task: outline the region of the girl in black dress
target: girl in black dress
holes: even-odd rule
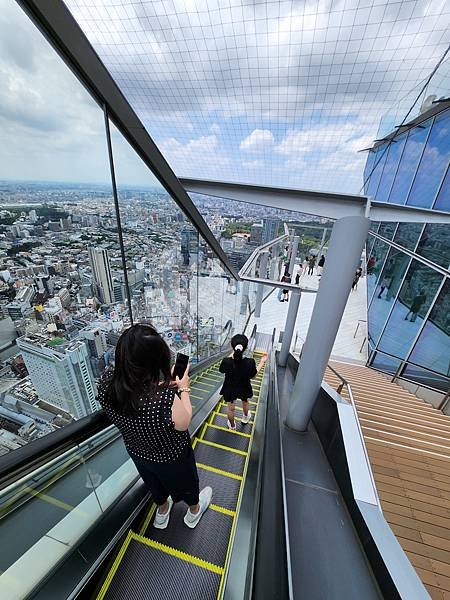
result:
[[[243,354],[248,345],[248,339],[245,335],[237,334],[231,339],[231,345],[234,351],[231,357],[224,358],[220,364],[219,371],[225,374],[225,378],[224,383],[220,392],[227,403],[227,415],[228,419],[227,423],[230,430],[236,430],[234,414],[234,401],[239,398],[242,402],[243,416],[240,421],[245,425],[250,421],[251,415],[248,401],[253,395],[251,381],[262,368],[267,359],[267,354],[263,355],[257,367],[253,358],[244,358]]]

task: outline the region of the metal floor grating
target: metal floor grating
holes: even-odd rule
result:
[[[195,455],[198,462],[214,467],[221,470],[230,472],[237,475],[242,475],[244,470],[245,460],[246,456],[220,448],[202,443],[198,443],[195,448]]]
[[[173,506],[168,527],[164,530],[155,529],[152,525],[148,528],[147,537],[163,544],[170,543],[170,546],[188,554],[222,567],[224,566],[233,520],[232,516],[210,509],[205,512],[195,529],[189,529],[184,523],[183,519],[187,509],[185,503],[178,503]]]
[[[218,429],[214,427],[208,426],[203,435],[203,439],[209,441],[243,451],[247,451],[249,446],[250,438],[246,435],[241,435],[232,431],[225,431],[222,429]]]
[[[253,420],[256,415],[262,377],[259,373],[254,385],[255,403],[251,405],[252,420],[245,425],[240,422],[242,411],[236,410],[237,430],[247,435],[238,435],[234,432],[209,426],[214,424],[227,429],[226,407],[220,399],[205,426],[200,429],[193,443],[200,481],[200,488],[209,485],[213,488],[212,506],[205,512],[196,528],[192,530],[186,527],[183,520],[187,507],[181,503],[174,505],[167,530],[158,530],[153,527],[153,512],[151,507],[148,513],[143,537],[130,532],[104,583],[97,600],[124,600],[130,598],[138,600],[179,600],[213,600],[219,597],[224,578],[224,569],[232,538],[237,509],[245,475],[246,463],[252,440]],[[193,395],[198,396],[196,403],[206,401],[222,384],[223,378],[215,364],[203,374],[197,376],[191,386]]]
[[[114,585],[109,586],[104,596],[105,600],[122,600],[126,599],[137,600],[216,600],[218,593],[221,579],[221,575],[206,568],[201,567],[170,554],[149,546],[136,539],[132,539],[129,544],[114,576]]]
[[[236,413],[235,417],[236,431],[243,433],[251,433],[252,429],[253,421],[253,414],[251,420],[248,424],[244,424],[240,422],[240,418]],[[227,418],[226,414],[219,413],[215,415],[212,421],[213,424],[223,427],[227,427]]]
[[[237,505],[238,498],[241,481],[203,468],[199,467],[198,471],[201,489],[206,486],[212,487],[214,494],[213,500],[214,504],[229,510],[235,510]]]

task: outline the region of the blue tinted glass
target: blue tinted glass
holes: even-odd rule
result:
[[[376,343],[393,304],[410,260],[409,256],[404,253],[393,248],[391,248],[374,293],[368,313],[368,328],[370,337]]]
[[[379,186],[376,194],[376,198],[378,201],[387,202],[392,185],[405,144],[407,137],[406,132],[391,142],[386,161]]]
[[[409,131],[408,137],[395,178],[389,197],[389,202],[400,204],[405,204],[412,181],[419,161],[422,154],[424,144],[426,140],[431,124],[431,120],[427,120],[418,127],[414,128]]]
[[[372,367],[391,374],[395,374],[401,362],[400,360],[391,357],[383,354],[379,352],[376,352],[372,361],[371,364]]]
[[[377,239],[374,244],[369,256],[367,263],[367,296],[369,302],[370,300],[385,258],[389,248],[387,244]]]
[[[418,240],[423,228],[423,224],[419,223],[399,223],[396,233],[393,240],[396,243],[408,249],[413,250],[416,246]]]
[[[408,364],[403,371],[402,376],[403,378],[434,388],[447,392],[450,388],[450,379],[439,375],[430,371],[423,369],[412,364]]]
[[[415,363],[436,371],[446,376],[450,376],[450,280],[447,280],[438,297],[411,355],[410,360]]]
[[[379,146],[376,153],[374,162],[371,168],[373,172],[370,177],[370,179],[367,190],[367,196],[375,197],[385,162],[386,162],[387,152],[387,145],[385,144],[380,146]]]
[[[450,155],[450,111],[448,110],[436,116],[436,117],[433,125],[410,193],[407,202],[410,205],[425,207],[431,207],[442,179],[448,166]]]
[[[422,264],[416,261],[412,261],[396,302],[379,343],[380,350],[404,359],[416,335],[422,324],[424,318],[442,280],[442,275]]]
[[[371,171],[373,166],[376,153],[375,151],[369,151],[367,158],[366,164],[364,170],[364,191],[366,195],[368,193],[369,179]]]
[[[425,228],[423,234],[417,247],[417,253],[427,258],[433,262],[442,266],[448,269],[450,264],[450,227],[446,224],[428,224]]]
[[[433,208],[441,210],[450,211],[450,167],[449,167],[446,174],[445,178],[440,190],[435,204]]]
[[[388,239],[392,239],[392,238],[394,234],[397,223],[395,222],[384,222],[386,223],[381,223],[381,224],[378,230],[378,234]]]

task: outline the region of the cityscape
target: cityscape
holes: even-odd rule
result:
[[[134,320],[152,323],[168,342],[174,353],[179,350],[189,354],[193,363],[211,354],[222,344],[229,321],[244,324],[248,309],[241,311],[238,285],[227,274],[222,265],[163,188],[128,187],[118,189],[126,265],[126,279],[121,255],[114,202],[108,185],[2,181],[0,186],[0,456],[99,409],[96,397],[98,379],[114,359],[114,348],[123,329],[130,325],[130,303]],[[261,207],[208,197],[195,197],[196,204],[235,268],[239,270],[255,248],[284,232],[283,223],[319,222],[304,215],[266,208],[262,215]],[[312,230],[311,246],[317,232]]]

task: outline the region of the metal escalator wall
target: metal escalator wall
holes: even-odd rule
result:
[[[258,414],[261,383],[264,372],[259,372],[254,385],[255,399],[249,403],[253,419],[246,425],[236,419],[237,432],[227,430],[226,405],[221,398],[193,441],[201,487],[209,484],[213,489],[213,502],[194,531],[187,528],[182,521],[186,508],[181,504],[174,505],[168,528],[161,531],[151,525],[156,507],[153,503],[139,532],[129,532],[97,596],[97,600],[118,600],[126,597],[162,599],[183,597],[184,600],[213,599],[221,597],[225,579],[226,569],[233,541],[234,532],[254,433],[254,421]],[[221,381],[222,377],[218,371],[218,364],[214,364],[206,374],[210,381]],[[242,409],[236,405],[237,417]]]

